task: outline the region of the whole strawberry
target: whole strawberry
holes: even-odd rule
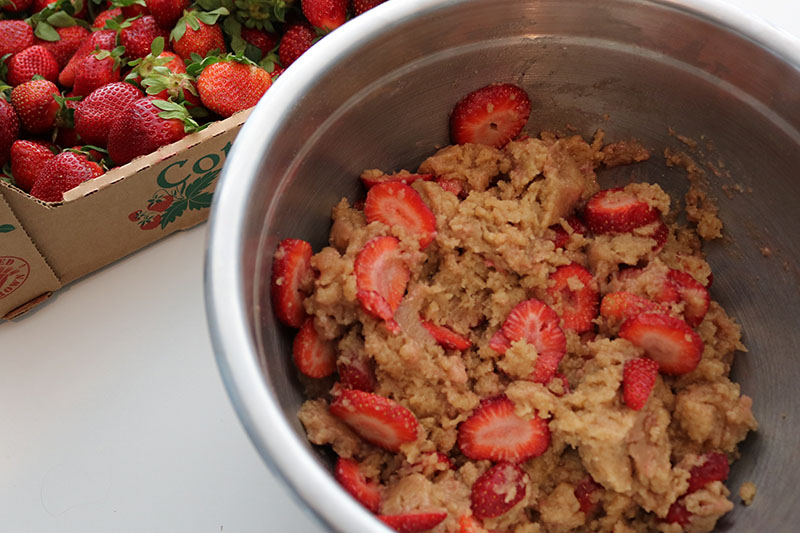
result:
[[[170,32],[159,26],[151,15],[147,15],[133,21],[128,27],[121,29],[119,34],[120,44],[124,46],[126,51],[126,56],[131,59],[136,59],[144,57],[149,54],[152,41],[156,38],[160,36],[167,40]]]
[[[19,121],[15,110],[11,104],[0,96],[0,168],[8,161],[10,148],[17,139],[19,134]]]
[[[128,83],[122,82],[117,82],[108,84],[96,89],[77,105],[74,118],[76,130],[83,141],[88,144],[103,147],[107,146],[109,131],[113,123],[118,117],[121,110],[126,108],[130,103],[143,97],[143,93],[139,89]]]
[[[151,44],[151,52],[146,56],[128,63],[132,70],[126,75],[125,80],[128,82],[141,85],[141,81],[151,75],[156,67],[164,67],[171,73],[186,73],[186,66],[182,58],[173,52],[168,51],[164,51],[165,40],[159,36]]]
[[[123,165],[140,156],[151,153],[160,147],[178,141],[198,126],[190,118],[185,108],[173,102],[168,102],[151,97],[146,97],[130,103],[114,122],[109,133],[108,144],[109,155],[116,164]]]
[[[219,54],[227,51],[221,27],[217,22],[219,16],[227,14],[227,9],[222,8],[209,12],[189,11],[179,20],[170,35],[174,51],[187,62],[193,52],[205,58],[215,49]]]
[[[59,74],[59,65],[52,53],[42,46],[34,45],[13,55],[8,62],[8,70],[7,81],[12,86],[16,86],[29,81],[37,74],[48,80],[54,83],[57,79]]]
[[[353,0],[352,2],[354,14],[357,16],[369,10],[386,1],[387,0]]]
[[[207,65],[198,78],[198,89],[201,101],[205,107],[223,117],[227,117],[241,110],[248,109],[256,104],[271,85],[272,81],[269,72],[249,62],[241,62],[230,56],[226,59]]]
[[[105,10],[99,13],[92,24],[92,28],[97,29],[101,29],[105,28],[107,20],[118,18],[116,17],[122,18],[122,10],[118,7],[113,7],[113,8]]]
[[[63,193],[79,185],[84,182],[103,174],[103,169],[96,163],[90,160],[84,155],[68,151],[64,151],[52,158],[43,165],[30,192],[31,195],[45,202],[63,202]]]
[[[0,9],[4,10],[8,12],[17,13],[25,11],[29,9],[32,3],[32,0],[6,0],[0,5]]]
[[[36,44],[45,48],[51,52],[56,59],[60,70],[64,67],[80,46],[83,41],[89,36],[90,32],[82,26],[76,25],[62,28],[56,28],[59,39],[52,41],[36,38]]]
[[[169,30],[173,29],[178,20],[180,19],[184,11],[190,7],[190,0],[145,0],[147,7],[157,23],[161,27]]]
[[[96,89],[110,83],[120,81],[121,77],[120,70],[120,56],[122,52],[122,48],[118,48],[112,51],[102,50],[91,53],[78,64],[75,70],[75,77],[73,91],[77,96],[87,96]]]
[[[251,28],[241,28],[241,37],[247,43],[257,48],[261,51],[262,57],[267,56],[275,47],[278,41],[277,35],[265,31]]]
[[[302,10],[307,19],[313,26],[326,31],[331,31],[342,25],[346,20],[347,0],[302,0]]]
[[[11,146],[11,169],[17,186],[25,192],[29,192],[38,177],[40,170],[46,162],[55,157],[54,147],[43,142],[27,140],[18,140]]]
[[[33,134],[39,134],[49,132],[54,126],[60,106],[55,97],[60,95],[58,88],[55,84],[47,80],[34,80],[19,85],[12,90],[11,97],[11,102],[24,129]]]
[[[22,20],[0,20],[0,57],[9,54],[15,54],[33,45],[34,43],[34,36],[32,27]]]
[[[116,47],[117,35],[116,31],[112,30],[100,30],[92,33],[89,38],[83,41],[75,53],[61,72],[58,77],[59,84],[63,86],[70,87],[74,85],[76,67],[82,62],[82,60],[97,49],[104,50],[112,50]]]
[[[122,6],[121,9],[122,14],[125,19],[131,19],[136,17],[143,16],[150,14],[144,0],[136,0],[133,2]]]
[[[280,60],[284,68],[288,67],[292,63],[313,45],[317,37],[315,30],[311,25],[303,21],[291,24],[287,29],[281,39],[279,47],[279,54]]]

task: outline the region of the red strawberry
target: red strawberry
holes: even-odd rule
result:
[[[654,271],[648,267],[643,268],[627,268],[620,271],[617,275],[617,279],[624,290],[636,293],[646,293],[658,303],[676,303],[681,300],[680,295],[675,284],[669,280],[667,274],[659,270]]]
[[[478,519],[495,518],[506,513],[525,497],[527,489],[528,480],[527,476],[519,466],[508,462],[502,462],[491,467],[476,480],[471,489],[471,510]]]
[[[481,527],[477,519],[474,518],[472,514],[464,514],[459,517],[458,524],[459,528],[457,533],[486,533],[486,530]]]
[[[253,28],[242,28],[241,33],[241,37],[249,44],[257,48],[261,51],[263,57],[267,56],[275,47],[278,41],[278,37],[274,34],[261,30]]]
[[[376,517],[398,533],[419,533],[427,531],[435,527],[447,517],[447,513],[443,511],[429,512],[409,513],[397,515],[379,515]]]
[[[532,377],[535,382],[548,383],[556,373],[558,365],[566,352],[566,338],[562,330],[559,326],[559,318],[555,311],[539,300],[531,299],[518,304],[510,312],[496,338],[490,339],[490,347],[503,354],[512,342],[524,339],[536,348],[538,355]]]
[[[159,26],[166,29],[171,30],[184,13],[182,12],[190,7],[190,0],[145,0],[147,8]]]
[[[223,117],[228,117],[239,111],[251,108],[257,103],[271,85],[272,81],[269,72],[253,64],[245,63],[234,60],[228,60],[211,64],[202,71],[198,78],[197,86],[201,101],[205,107]]]
[[[45,163],[42,167],[30,193],[33,196],[47,202],[61,202],[63,198],[63,193],[79,185],[84,182],[103,174],[103,169],[96,163],[89,160],[86,156],[72,152],[66,151],[57,155]]]
[[[47,161],[55,157],[53,147],[42,142],[26,140],[18,140],[11,146],[11,168],[16,183],[24,192],[30,192],[38,176],[41,169]]]
[[[455,195],[462,199],[466,198],[467,194],[464,188],[462,180],[451,178],[440,177],[436,179],[436,182],[442,189]]]
[[[513,402],[503,394],[484,399],[467,420],[461,423],[458,428],[458,445],[464,455],[474,460],[508,461],[520,463],[544,453],[550,445],[550,432],[547,422],[535,415],[529,419],[522,418],[515,414]]]
[[[418,236],[420,249],[424,249],[434,238],[436,234],[436,217],[415,190],[401,182],[386,182],[372,187],[367,194],[364,211],[368,223],[378,221],[388,226],[393,231],[397,226],[407,235]]]
[[[10,85],[15,87],[23,83],[30,81],[35,75],[39,75],[49,81],[54,82],[57,80],[59,73],[59,67],[56,59],[51,52],[42,46],[34,45],[23,50],[13,55],[8,61],[8,69],[7,80]]]
[[[32,4],[32,0],[4,0],[0,5],[0,9],[7,11],[7,12],[18,13],[28,10]]]
[[[134,221],[132,222],[138,221],[141,217],[144,211],[140,210],[136,210],[136,211],[131,212],[128,217],[130,221]]]
[[[271,295],[276,316],[282,323],[292,327],[299,328],[305,320],[306,314],[302,304],[307,292],[313,284],[314,274],[310,264],[313,253],[310,243],[297,239],[284,239],[278,246],[273,258],[271,285]]]
[[[144,1],[145,0],[136,0],[136,1],[127,5],[121,6],[121,13],[125,19],[130,19],[141,16],[149,15],[150,13]]]
[[[73,91],[75,95],[82,96],[87,96],[95,90],[108,84],[119,82],[121,78],[120,70],[119,53],[115,51],[100,50],[89,54],[76,66]]]
[[[47,41],[36,38],[36,44],[42,46],[51,52],[57,61],[60,70],[64,67],[90,33],[87,29],[79,25],[55,29],[61,39],[54,41]]]
[[[531,109],[530,100],[523,89],[513,84],[492,84],[472,92],[459,101],[455,106],[450,116],[450,130],[451,138],[455,144],[475,143],[501,148],[519,134],[527,122]]]
[[[109,131],[114,121],[118,119],[120,111],[134,101],[144,96],[140,90],[130,84],[121,82],[107,84],[96,89],[77,105],[74,118],[76,130],[85,143],[102,147],[107,145]]]
[[[550,227],[556,234],[554,242],[556,248],[564,248],[569,241],[570,235],[562,226],[561,224],[556,224]],[[585,236],[588,232],[588,227],[576,216],[573,215],[566,218],[566,221],[574,233],[578,233]]]
[[[684,527],[689,525],[692,515],[680,501],[676,501],[669,508],[665,521],[669,523],[673,523],[678,524]]]
[[[212,51],[217,50],[217,55],[223,54],[227,51],[221,27],[216,22],[219,15],[196,11],[189,11],[177,23],[170,35],[174,51],[186,61],[190,59],[191,54],[195,53],[203,57],[210,56]]]
[[[321,339],[314,327],[313,320],[310,316],[305,321],[296,335],[293,344],[293,359],[299,371],[310,378],[323,378],[333,374],[336,367],[336,350],[332,341]]]
[[[344,362],[340,360],[337,363],[337,369],[339,376],[339,381],[342,386],[349,389],[361,390],[367,392],[373,392],[377,383],[371,359],[363,357],[352,356],[348,362]]]
[[[722,453],[713,452],[704,454],[701,458],[703,463],[691,468],[690,473],[689,486],[687,490],[687,494],[695,492],[710,483],[716,481],[726,481],[728,477],[730,468],[726,455]]]
[[[584,220],[591,231],[596,234],[617,233],[624,233],[659,220],[660,216],[659,211],[622,188],[615,188],[600,191],[593,196],[587,203],[584,210]]]
[[[352,3],[354,14],[357,16],[371,9],[376,6],[381,4],[387,0],[353,0]]]
[[[302,0],[302,11],[306,18],[314,27],[329,31],[334,30],[346,22],[347,0]]]
[[[280,61],[286,69],[312,46],[317,39],[317,35],[312,26],[305,21],[301,21],[290,24],[284,33],[280,41],[279,48],[279,55]]]
[[[599,504],[599,500],[597,491],[603,487],[595,482],[594,481],[591,476],[588,476],[580,481],[574,490],[574,494],[580,505],[580,511],[588,515],[592,514],[596,511]]]
[[[692,276],[685,272],[673,269],[670,269],[667,275],[667,279],[675,288],[681,300],[685,303],[684,310],[684,316],[687,323],[693,327],[697,327],[703,320],[710,306],[710,297],[707,289]]]
[[[335,478],[343,488],[355,498],[360,503],[373,513],[378,513],[380,508],[382,498],[379,484],[374,481],[368,481],[360,470],[357,462],[351,459],[339,457],[335,466],[334,473]]]
[[[30,133],[37,134],[49,132],[54,126],[60,106],[55,99],[55,95],[60,95],[58,88],[55,84],[47,80],[34,80],[22,84],[15,87],[11,94],[11,102],[23,127]]]
[[[433,174],[384,174],[380,176],[368,176],[362,175],[361,180],[365,187],[369,189],[378,184],[389,182],[400,182],[409,185],[416,181],[429,181],[433,180],[434,176]]]
[[[365,311],[378,318],[388,321],[392,320],[395,311],[403,298],[410,275],[409,268],[398,254],[399,242],[396,238],[384,236],[375,238],[366,243],[355,259],[354,269],[358,291],[357,295],[360,302]]]
[[[660,251],[666,243],[668,239],[670,231],[668,227],[664,222],[659,220],[659,221],[654,231],[649,236],[657,242],[653,247],[653,251]]]
[[[0,58],[7,54],[15,54],[33,45],[34,43],[34,35],[32,27],[23,20],[0,20]]]
[[[167,102],[150,97],[145,97],[129,104],[121,113],[110,129],[108,140],[108,147],[109,155],[116,164],[123,165],[140,156],[151,153],[161,147],[182,139],[193,126],[185,108],[171,102]]]
[[[472,345],[471,341],[466,337],[457,333],[451,329],[445,326],[438,325],[430,321],[423,321],[422,324],[438,344],[447,349],[463,351],[469,349]]]
[[[171,195],[168,194],[163,196],[158,196],[148,204],[148,209],[152,211],[159,212],[164,212],[173,202],[175,198]]]
[[[623,398],[626,405],[630,408],[637,411],[643,408],[650,396],[655,384],[659,369],[659,364],[654,360],[647,358],[636,358],[625,363],[623,371]]]
[[[115,30],[103,30],[93,32],[88,39],[84,40],[74,54],[67,64],[62,70],[58,77],[59,84],[68,87],[72,87],[74,83],[75,73],[76,68],[86,57],[97,49],[104,50],[111,50],[115,48],[117,36]]]
[[[561,317],[564,329],[571,329],[579,333],[591,330],[594,326],[593,321],[597,315],[599,295],[592,274],[583,267],[576,263],[559,267],[549,276],[553,284],[547,291],[552,307]]]
[[[341,419],[365,440],[375,445],[393,452],[398,452],[403,444],[413,442],[417,439],[418,422],[413,413],[403,406],[392,400],[372,393],[356,390],[343,390],[337,398],[330,404],[330,413]]]
[[[118,7],[113,7],[113,8],[105,10],[99,13],[92,24],[92,28],[97,29],[103,29],[105,26],[107,21],[118,17],[122,18],[122,10]]]
[[[645,313],[626,321],[620,329],[619,336],[628,340],[637,346],[644,349],[648,356],[658,362],[660,371],[672,375],[678,375],[690,372],[696,368],[701,358],[704,347],[703,342],[700,337],[685,321],[665,314],[655,313]]]
[[[659,312],[664,310],[657,303],[632,293],[631,292],[617,292],[609,293],[604,296],[600,306],[600,314],[604,317],[617,321],[623,321],[647,312]]]
[[[139,229],[145,230],[149,230],[154,229],[159,226],[161,222],[161,217],[160,213],[150,220],[141,225]]]
[[[0,167],[6,164],[9,158],[11,148],[19,136],[19,121],[17,113],[12,105],[0,96]]]
[[[136,59],[144,57],[149,54],[152,42],[155,38],[160,36],[167,40],[169,37],[169,31],[159,26],[151,15],[147,15],[133,21],[129,27],[122,28],[119,33],[120,44],[125,47],[125,55],[131,59]]]

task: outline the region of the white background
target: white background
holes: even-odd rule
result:
[[[9,533],[94,532],[178,533],[324,531],[261,461],[236,418],[218,374],[206,328],[202,278],[206,225],[172,236],[60,291],[56,297],[28,316],[0,326],[0,531]],[[729,0],[800,37],[800,11],[795,0]]]

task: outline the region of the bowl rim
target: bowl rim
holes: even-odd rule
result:
[[[405,0],[382,4],[348,22],[344,31],[334,31],[326,37],[326,45],[313,47],[286,70],[261,100],[239,133],[226,162],[215,193],[209,224],[204,278],[207,319],[213,348],[221,376],[236,413],[263,460],[290,488],[302,507],[338,531],[391,531],[346,493],[306,448],[285,417],[261,370],[255,346],[248,331],[249,313],[245,306],[243,261],[239,253],[244,247],[244,217],[237,216],[245,211],[250,198],[249,189],[253,184],[263,157],[252,157],[253,153],[265,154],[271,141],[290,116],[298,97],[307,93],[315,84],[315,76],[330,69],[335,59],[379,37],[394,26],[429,12],[471,2],[476,0]],[[670,8],[723,27],[767,50],[788,65],[800,70],[800,39],[758,17],[722,0],[640,0],[644,3]]]

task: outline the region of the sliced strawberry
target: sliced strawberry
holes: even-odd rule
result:
[[[692,276],[685,272],[673,269],[670,269],[667,275],[667,279],[672,283],[681,299],[685,303],[684,312],[684,317],[686,321],[690,326],[695,327],[699,325],[703,320],[710,306],[710,296],[707,289]]]
[[[359,464],[355,460],[339,457],[334,470],[334,477],[346,491],[352,495],[356,500],[373,513],[379,512],[382,499],[379,484],[374,481],[368,481],[359,468]]]
[[[450,130],[451,138],[455,144],[475,143],[501,148],[519,134],[527,122],[531,111],[531,104],[528,96],[522,88],[512,84],[493,84],[472,92],[459,101],[453,109],[450,120]]]
[[[648,299],[626,291],[607,293],[603,298],[600,307],[600,313],[603,317],[617,321],[623,321],[647,312],[659,312],[663,311],[660,305]]]
[[[663,221],[659,221],[657,226],[649,236],[650,238],[654,239],[657,243],[653,246],[652,250],[658,252],[663,248],[667,241],[669,236],[669,228]]]
[[[690,522],[692,514],[688,511],[684,505],[678,501],[675,501],[669,508],[665,521],[668,523],[678,524],[684,527],[688,526]]]
[[[417,437],[418,421],[411,411],[393,400],[372,393],[356,390],[345,390],[330,404],[330,412],[335,416],[341,419],[365,440],[375,445],[393,452],[399,451],[401,445],[415,441]]]
[[[358,292],[357,296],[365,311],[376,317],[387,321],[391,320],[404,295],[410,276],[410,270],[399,255],[399,241],[394,237],[383,236],[369,240],[357,255],[354,264]]]
[[[472,486],[471,495],[471,509],[475,516],[481,519],[498,517],[506,513],[525,497],[527,489],[527,476],[517,464],[502,462],[490,468],[479,477]]]
[[[395,515],[379,515],[376,517],[398,533],[420,533],[429,530],[435,527],[447,517],[447,512],[443,511],[429,512],[410,513]]]
[[[369,189],[378,184],[390,182],[399,182],[408,185],[416,181],[429,181],[433,180],[434,176],[433,174],[415,174],[383,174],[379,176],[363,175],[360,178],[365,187]]]
[[[593,514],[597,509],[599,505],[599,495],[598,491],[603,487],[596,483],[591,476],[587,476],[577,484],[574,490],[574,494],[580,505],[580,511],[588,515]]]
[[[365,391],[366,392],[373,392],[377,383],[376,378],[372,364],[372,360],[365,357],[357,357],[353,356],[348,362],[339,362],[337,366],[339,377],[339,381],[345,388]]]
[[[599,296],[593,276],[587,269],[576,263],[558,267],[556,271],[550,275],[550,279],[553,284],[547,291],[552,307],[563,321],[563,328],[573,330],[579,333],[591,330],[594,326],[593,321],[597,317]]]
[[[666,274],[656,270],[655,274],[648,268],[627,268],[619,271],[617,275],[617,280],[620,281],[624,290],[636,293],[641,293],[645,291],[649,294],[655,293],[652,297],[658,303],[676,303],[681,300],[680,295],[674,283],[670,282]],[[658,291],[653,291],[654,287]]]
[[[440,177],[436,179],[436,183],[444,190],[453,194],[462,199],[466,198],[467,194],[462,181],[454,178],[446,178]]]
[[[368,190],[364,211],[368,223],[378,221],[392,228],[399,225],[407,235],[418,236],[421,249],[426,247],[434,238],[436,234],[436,220],[435,216],[416,191],[409,186],[401,182],[385,182],[374,186]]]
[[[271,286],[272,299],[277,318],[286,325],[298,328],[303,324],[306,315],[303,305],[303,301],[312,282],[314,274],[310,264],[312,249],[310,243],[297,239],[285,239],[279,245],[274,255]]]
[[[549,228],[554,231],[556,235],[553,241],[556,248],[564,248],[569,241],[570,235],[563,227],[561,224],[555,224]],[[566,223],[568,224],[574,233],[578,233],[585,236],[589,231],[587,226],[577,216],[571,215],[565,219]]]
[[[310,316],[304,322],[295,337],[293,344],[293,357],[295,364],[302,374],[312,378],[323,378],[332,374],[336,367],[336,350],[333,341],[321,339],[314,326],[313,320]]]
[[[660,371],[666,374],[677,375],[688,373],[696,368],[702,356],[704,345],[699,335],[684,320],[660,313],[646,313],[625,321],[620,329],[619,336],[628,340],[635,345],[644,349],[648,356],[658,362]]]
[[[556,312],[539,300],[531,299],[517,304],[508,315],[502,327],[502,337],[497,334],[490,341],[490,347],[501,353],[506,352],[497,348],[506,347],[504,339],[509,343],[524,339],[536,348],[538,355],[532,375],[533,380],[540,383],[546,383],[550,381],[558,369],[558,365],[566,352],[566,338],[559,324],[560,319]]]
[[[595,234],[618,233],[624,233],[659,220],[660,216],[659,211],[637,197],[633,194],[620,188],[598,191],[587,203],[584,210],[584,219],[589,229]]]
[[[511,341],[504,335],[502,327],[490,338],[489,345],[495,351],[502,354],[511,347]]]
[[[716,481],[726,481],[728,477],[730,468],[726,455],[722,453],[713,452],[704,454],[702,458],[705,462],[691,468],[690,473],[689,486],[687,490],[687,494],[695,492],[710,483]]]
[[[626,405],[630,408],[637,411],[643,408],[650,396],[655,384],[659,369],[659,364],[654,360],[647,358],[638,358],[626,362],[623,369],[623,399]]]
[[[422,324],[438,344],[447,349],[463,351],[469,349],[472,345],[471,341],[466,337],[457,333],[449,328],[445,326],[438,325],[430,321],[423,321]]]
[[[459,528],[457,533],[486,533],[486,529],[482,528],[479,522],[473,515],[469,514],[464,514],[459,517],[458,524]]]
[[[503,394],[484,399],[467,420],[461,423],[458,428],[458,444],[463,454],[472,459],[481,460],[521,462],[544,453],[550,445],[550,433],[547,421],[535,415],[529,419],[522,418],[515,414],[513,402]]]

